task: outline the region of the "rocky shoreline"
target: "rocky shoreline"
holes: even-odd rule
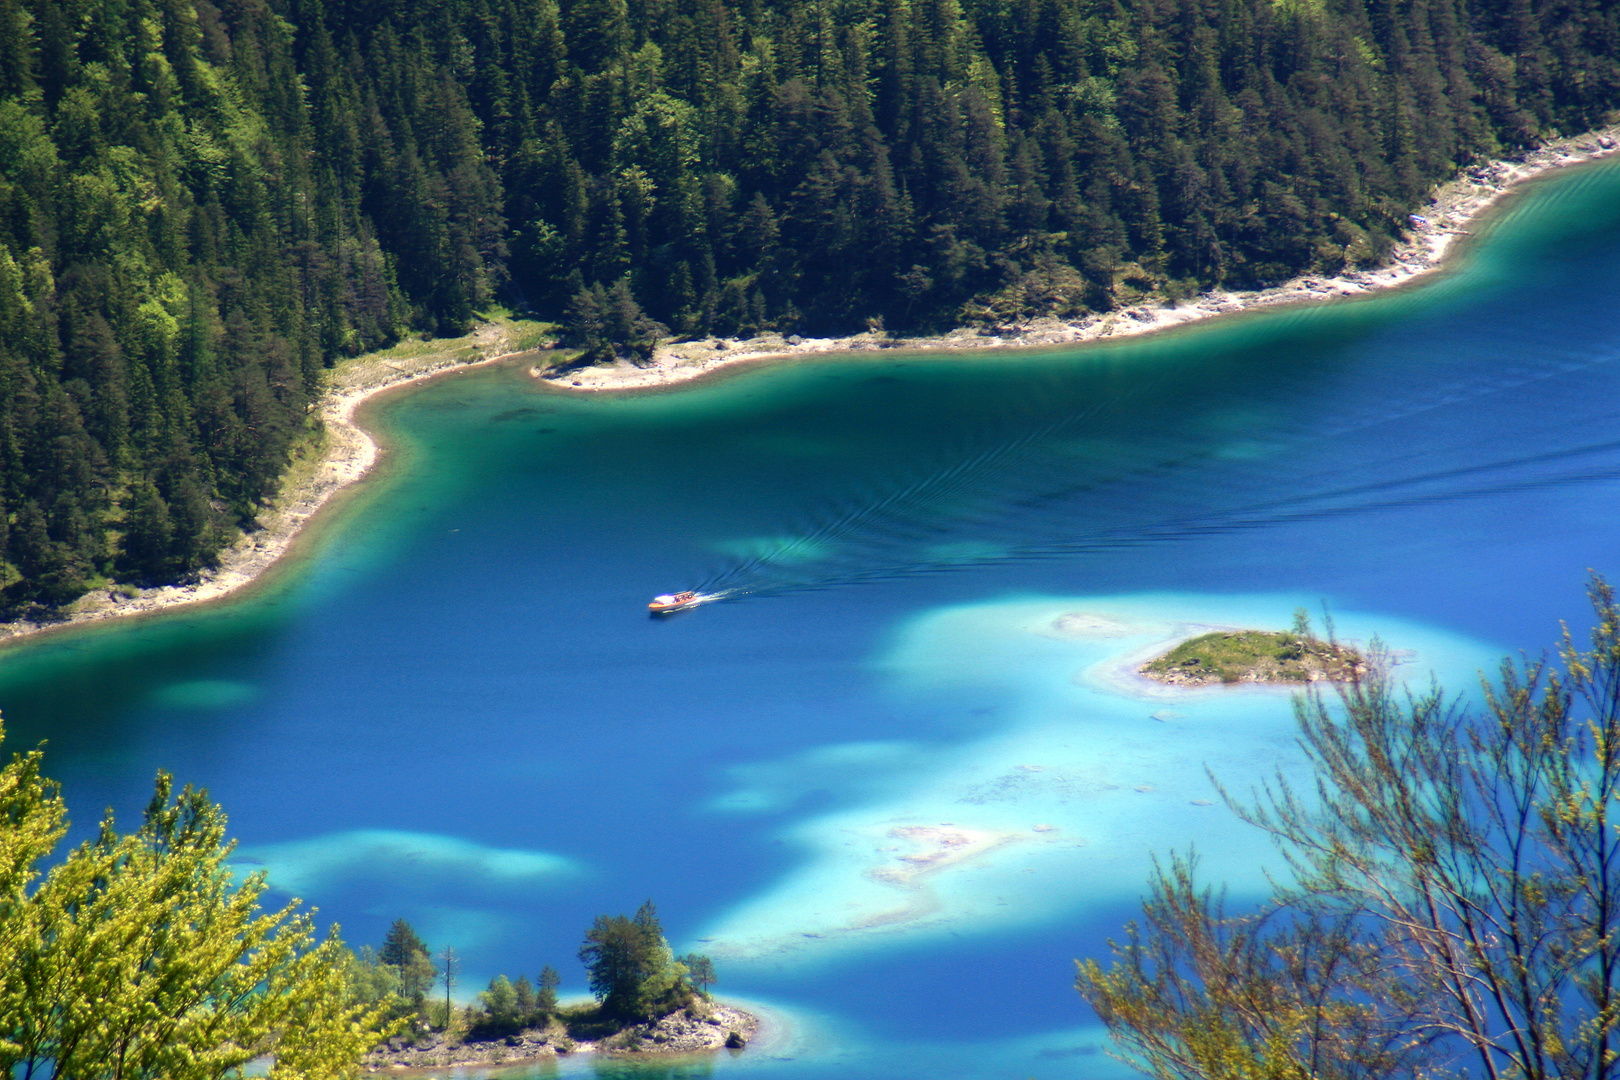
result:
[[[1470,235],[1468,228],[1508,192],[1527,181],[1563,168],[1603,158],[1620,151],[1620,124],[1606,129],[1557,140],[1516,157],[1473,166],[1434,191],[1421,214],[1413,216],[1408,237],[1393,249],[1384,267],[1335,275],[1306,275],[1267,289],[1251,291],[1215,290],[1176,304],[1141,304],[1076,320],[1042,318],[1007,326],[958,329],[943,335],[908,338],[890,336],[880,331],[835,338],[804,338],[797,335],[765,334],[744,340],[707,339],[659,344],[650,362],[640,366],[627,360],[585,368],[531,368],[532,375],[563,390],[589,392],[653,389],[685,382],[737,365],[826,354],[887,350],[916,351],[1003,349],[1068,345],[1156,332],[1217,316],[1288,304],[1360,296],[1404,285],[1441,268],[1457,237]]]
[[[758,1017],[741,1009],[720,1003],[709,1003],[705,1006],[680,1010],[658,1020],[626,1027],[604,1038],[592,1038],[572,1036],[563,1022],[555,1020],[545,1028],[530,1028],[499,1039],[447,1042],[439,1032],[415,1040],[399,1036],[370,1054],[361,1063],[369,1073],[449,1067],[478,1067],[510,1065],[590,1053],[624,1056],[674,1055],[710,1053],[725,1049],[740,1050],[756,1038],[762,1025]]]

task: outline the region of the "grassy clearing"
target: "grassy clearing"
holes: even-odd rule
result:
[[[1324,640],[1297,630],[1289,632],[1250,630],[1210,633],[1187,640],[1139,669],[1141,674],[1162,682],[1180,685],[1201,685],[1217,683],[1264,682],[1306,683],[1324,680],[1345,682],[1366,671],[1365,659],[1353,648]]]
[[[554,339],[557,327],[551,323],[513,317],[502,309],[491,309],[470,333],[454,338],[407,337],[389,348],[340,361],[327,373],[327,385],[335,391],[361,389],[462,364],[474,363],[489,357],[546,348]]]

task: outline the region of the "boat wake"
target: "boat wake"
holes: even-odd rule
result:
[[[1272,529],[1441,504],[1461,504],[1520,492],[1620,481],[1620,442],[1606,440],[1521,454],[1434,461],[1433,469],[1389,468],[1390,461],[1337,467],[1319,460],[1316,470],[1297,460],[1285,484],[1261,470],[1234,468],[1214,455],[1197,453],[1103,475],[1091,473],[1048,485],[1019,488],[1004,476],[986,478],[991,491],[962,493],[965,476],[914,485],[902,495],[856,511],[803,534],[801,542],[730,564],[703,586],[718,598],[764,597],[823,590],[986,566],[1099,554],[1142,546],[1178,543],[1219,534]],[[949,489],[949,506],[931,505],[927,496]],[[1027,482],[1042,470],[1025,467],[1015,471]]]
[[[1175,415],[1176,424],[1154,429],[1115,395],[1054,418],[1005,417],[1000,430],[938,448],[931,467],[864,484],[766,542],[747,543],[701,585],[703,595],[729,599],[786,595],[1000,564],[1093,555],[1242,531],[1281,530],[1297,525],[1620,480],[1620,441],[1580,436],[1614,431],[1620,413],[1589,388],[1595,372],[1620,360],[1620,351],[1606,344],[1567,347],[1481,374],[1471,369],[1442,380],[1414,365],[1414,376],[1373,394],[1342,394],[1334,410],[1312,410],[1307,395],[1274,403],[1264,413],[1235,405],[1240,399],[1189,402],[1180,413],[1176,388],[1147,381],[1125,394],[1171,399],[1146,403],[1154,416]],[[1527,394],[1543,402],[1537,410],[1500,410],[1497,403]]]
[[[683,593],[660,595],[649,604],[649,613],[653,618],[662,617],[693,609],[703,605],[721,601],[735,594],[737,590],[720,590],[718,591],[695,591]]]

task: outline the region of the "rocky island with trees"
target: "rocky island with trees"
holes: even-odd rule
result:
[[[171,776],[160,773],[138,829],[122,833],[109,812],[92,838],[63,853],[57,847],[70,826],[59,785],[42,774],[42,751],[15,754],[0,769],[0,1075],[102,1080],[222,1080],[268,1059],[270,1080],[343,1080],[368,1063],[447,1064],[588,1051],[641,1052],[741,1049],[759,1028],[756,1017],[710,998],[715,972],[706,956],[673,956],[650,901],[632,916],[601,916],[587,932],[581,951],[595,1003],[559,1004],[557,971],[544,967],[536,983],[497,977],[472,1005],[457,1006],[453,997],[460,965],[452,948],[435,960],[408,922],[395,921],[380,950],[349,951],[332,927],[323,934],[297,900],[268,912],[260,904],[270,885],[263,871],[236,878],[224,812],[205,792],[188,786],[177,794]]]
[[[361,1001],[387,1004],[399,1029],[363,1059],[368,1067],[402,1066],[417,1067],[487,1064],[589,1052],[636,1053],[688,1053],[745,1047],[760,1027],[756,1016],[713,999],[707,990],[717,981],[711,959],[698,953],[676,957],[665,939],[655,906],[648,900],[631,916],[599,916],[587,931],[579,953],[595,1001],[568,1004],[558,1001],[559,973],[548,964],[534,980],[497,975],[474,1002],[458,1008],[452,997],[459,963],[452,948],[435,956],[406,920],[395,920],[380,950],[363,949],[350,958],[351,980]]]

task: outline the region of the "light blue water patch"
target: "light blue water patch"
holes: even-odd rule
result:
[[[714,550],[740,560],[768,562],[775,565],[786,566],[806,564],[826,559],[832,550],[828,543],[811,538],[791,536],[759,536],[720,541],[713,544]]]
[[[369,829],[342,832],[301,840],[240,848],[236,860],[251,869],[266,868],[271,886],[280,891],[307,895],[365,880],[407,882],[414,879],[453,880],[472,888],[532,887],[578,875],[582,869],[572,860],[548,852],[491,848],[453,836],[385,829]]]
[[[737,781],[737,788],[710,801],[709,809],[722,813],[747,814],[768,814],[784,811],[813,793],[835,787],[847,791],[857,788],[875,788],[892,784],[895,776],[917,768],[929,751],[918,744],[894,741],[830,744],[780,761],[738,765],[726,770]]]
[[[1293,688],[1269,686],[1174,688],[1141,678],[1135,669],[1176,641],[1221,628],[1287,628],[1305,596],[1147,596],[1015,599],[932,609],[908,621],[876,662],[896,695],[946,707],[965,688],[998,690],[1005,722],[979,739],[897,761],[899,781],[880,786],[867,801],[852,797],[875,789],[869,766],[897,754],[894,747],[834,747],[748,768],[760,781],[729,797],[761,807],[779,805],[795,791],[797,779],[838,788],[846,807],[786,826],[781,836],[802,853],[802,861],[762,892],[737,904],[705,930],[703,949],[730,964],[806,967],[841,957],[953,935],[999,933],[1127,905],[1141,894],[1154,856],[1195,847],[1208,880],[1225,882],[1237,902],[1260,897],[1277,862],[1268,837],[1241,824],[1218,798],[1207,770],[1239,792],[1278,774],[1308,786],[1292,717]],[[1464,686],[1496,653],[1478,642],[1387,616],[1341,613],[1334,618],[1338,639],[1365,646],[1376,632],[1399,650],[1397,672]],[[859,764],[840,780],[837,768],[806,768],[807,761],[829,765],[847,756]]]
[[[424,940],[435,943],[441,949],[448,944],[464,957],[469,952],[523,930],[523,921],[509,914],[493,911],[483,907],[460,907],[444,905],[410,906],[405,913],[414,928]],[[470,1002],[493,975],[480,969],[471,970],[463,963],[456,1000]],[[401,916],[398,906],[382,905],[369,913],[390,920]]]
[[[1221,445],[1215,452],[1215,456],[1223,460],[1256,462],[1270,458],[1285,448],[1278,443],[1257,440],[1240,440]]]
[[[932,545],[923,550],[923,561],[933,563],[970,563],[1004,557],[1007,552],[1006,546],[978,541],[956,541],[948,543]]]
[[[207,710],[224,709],[246,705],[261,697],[262,689],[255,684],[230,680],[215,679],[178,682],[157,689],[151,696],[152,703],[162,707],[191,710]]]

